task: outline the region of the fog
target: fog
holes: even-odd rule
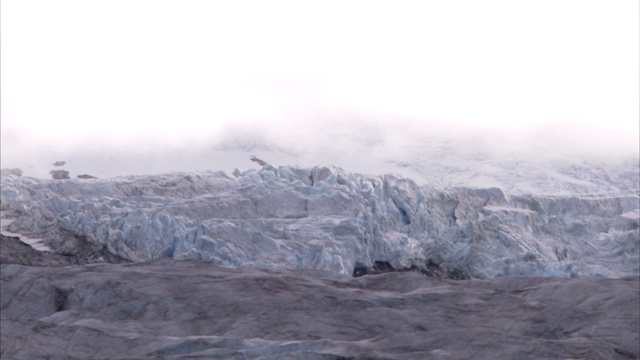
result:
[[[72,174],[89,173],[98,177],[177,171],[248,169],[258,166],[247,158],[254,154],[276,165],[293,164],[304,166],[336,164],[349,170],[375,173],[399,170],[388,162],[411,161],[421,150],[454,149],[463,157],[486,156],[529,159],[570,156],[615,160],[638,157],[640,107],[639,2],[581,1],[514,2],[510,1],[326,2],[313,4],[290,1],[179,2],[175,1],[2,1],[1,152],[2,167],[21,167],[26,175],[47,177],[53,161],[64,160]]]

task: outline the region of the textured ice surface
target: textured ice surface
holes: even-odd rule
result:
[[[0,335],[2,359],[395,359],[638,359],[639,318],[638,277],[618,279],[505,277],[493,279],[458,281],[429,278],[413,272],[394,273],[356,278],[320,270],[299,270],[231,269],[198,262],[161,259],[146,263],[48,267],[1,264]]]
[[[335,167],[267,167],[230,174],[223,172],[172,173],[161,175],[85,180],[49,180],[10,176],[2,177],[1,209],[7,217],[15,218],[7,231],[43,238],[55,250],[65,247],[64,239],[70,236],[82,237],[121,257],[135,261],[167,257],[203,260],[227,267],[296,268],[324,269],[351,275],[356,262],[370,267],[374,261],[386,261],[396,268],[422,265],[428,261],[459,269],[475,277],[488,278],[509,275],[545,276],[594,276],[617,277],[638,274],[639,237],[638,218],[639,198],[637,192],[602,195],[509,195],[497,188],[482,189],[461,187],[444,190],[420,185],[409,179],[396,176],[367,176],[345,172]]]

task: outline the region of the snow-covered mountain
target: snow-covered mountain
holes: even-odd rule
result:
[[[510,275],[546,276],[594,276],[617,277],[639,274],[640,230],[638,226],[640,199],[632,187],[615,193],[558,195],[505,192],[499,188],[455,187],[442,188],[427,184],[422,186],[407,177],[387,175],[372,176],[346,172],[336,167],[266,166],[259,169],[228,172],[169,173],[164,175],[123,177],[106,180],[50,180],[10,176],[2,177],[1,208],[4,217],[15,219],[7,230],[42,238],[55,250],[72,251],[68,239],[84,239],[121,257],[136,261],[167,257],[204,260],[227,267],[302,268],[324,269],[350,275],[356,267],[372,266],[375,261],[387,262],[395,268],[423,267],[430,263],[459,271],[472,277],[489,278]]]

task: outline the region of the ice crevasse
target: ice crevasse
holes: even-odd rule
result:
[[[204,260],[224,267],[305,268],[324,269],[351,275],[356,265],[371,266],[376,261],[385,261],[395,268],[421,267],[430,262],[459,270],[472,277],[485,278],[512,275],[535,276],[592,276],[621,277],[639,274],[640,229],[638,225],[640,201],[637,193],[563,196],[527,195],[509,195],[497,188],[484,189],[463,187],[444,189],[420,185],[409,179],[393,175],[371,176],[349,173],[335,167],[305,168],[267,165],[258,170],[222,172],[174,173],[101,179],[49,180],[3,175],[0,202],[3,216],[15,219],[9,226],[9,231],[42,238],[54,251],[66,248],[68,238],[79,238],[132,261],[143,261],[163,257]]]

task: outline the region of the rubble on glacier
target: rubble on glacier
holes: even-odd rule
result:
[[[638,277],[616,279],[598,278],[553,278],[507,277],[458,281],[423,276],[415,272],[393,272],[356,278],[323,270],[288,269],[224,268],[196,261],[178,261],[166,258],[146,262],[74,266],[46,252],[37,263],[22,256],[9,264],[1,257],[0,337],[2,358],[19,359],[284,359],[494,359],[499,358],[542,359],[561,358],[635,359],[640,353],[638,338],[639,320]],[[30,266],[20,265],[20,259],[29,261]]]

